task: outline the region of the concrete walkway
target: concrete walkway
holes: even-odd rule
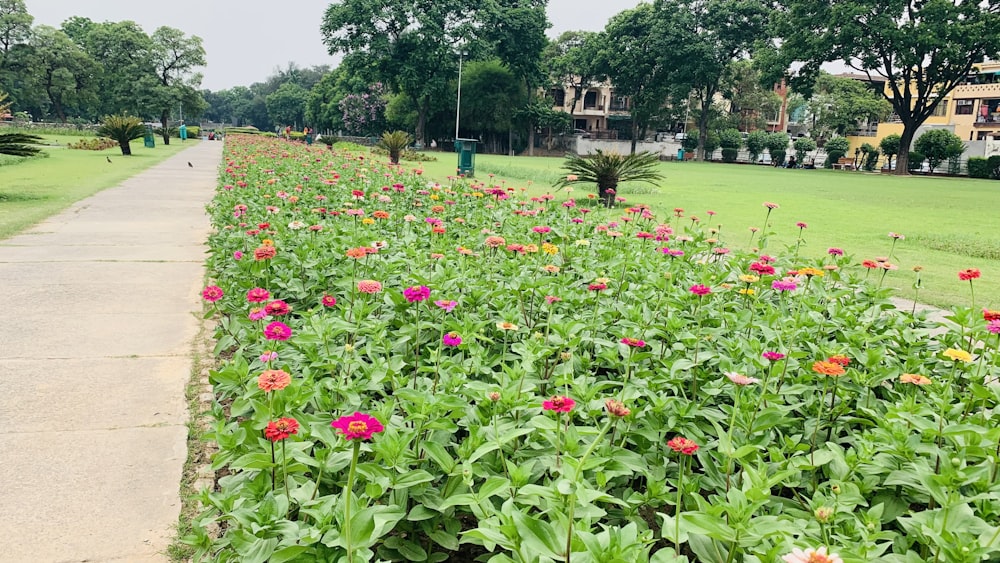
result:
[[[0,511],[4,516],[4,544],[0,551],[2,562],[127,562],[166,561],[165,550],[172,540],[181,505],[178,488],[186,456],[187,416],[184,392],[191,370],[191,344],[197,333],[206,236],[210,225],[203,209],[213,195],[223,143],[200,142],[125,182],[89,198],[20,235],[0,243],[0,286],[5,307],[0,342]]]

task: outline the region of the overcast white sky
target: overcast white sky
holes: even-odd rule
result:
[[[35,23],[57,27],[66,19],[75,15],[87,17],[96,21],[113,21],[130,20],[138,22],[149,34],[163,24],[203,38],[209,66],[204,71],[203,87],[215,90],[262,81],[276,68],[293,61],[301,66],[325,64],[334,65],[335,59],[326,53],[319,31],[319,25],[330,0],[173,0],[169,2],[152,2],[144,0],[25,0],[29,13],[35,17]],[[641,0],[549,0],[548,15],[553,26],[549,31],[550,37],[571,29],[600,30],[611,16],[620,11],[636,6]]]

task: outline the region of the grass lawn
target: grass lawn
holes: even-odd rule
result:
[[[800,256],[817,259],[823,257],[829,247],[840,247],[857,261],[888,255],[891,247],[890,231],[906,235],[896,246],[892,260],[900,269],[889,273],[884,283],[902,297],[913,298],[914,266],[923,266],[922,287],[917,300],[939,306],[970,305],[970,283],[958,281],[957,271],[968,268],[980,268],[983,277],[975,281],[977,306],[1000,307],[1000,182],[961,178],[907,177],[829,170],[788,170],[762,166],[691,162],[666,162],[659,165],[666,179],[656,188],[624,185],[618,192],[630,203],[648,203],[660,217],[669,217],[676,206],[684,209],[685,218],[694,215],[706,222],[708,209],[716,212],[711,223],[721,226],[721,243],[732,248],[747,248],[750,237],[749,226],[763,227],[766,200],[782,206],[771,215],[771,229],[779,233],[768,241],[767,252],[775,254],[794,246],[798,232],[796,221],[808,223]],[[551,184],[560,177],[561,158],[521,157],[477,155],[477,180],[528,188],[531,195],[552,191]],[[424,163],[425,175],[443,182],[455,170],[456,156],[450,153],[433,153],[439,161]],[[580,200],[588,190],[580,185],[572,195]],[[563,192],[556,192],[558,200],[568,196]]]
[[[53,135],[41,135],[49,145],[44,150],[48,157],[38,157],[19,161],[10,157],[0,157],[0,240],[5,239],[64,209],[71,204],[106,188],[113,186],[189,146],[178,142],[164,147],[159,141],[155,149],[145,149],[141,139],[132,143],[132,157],[123,157],[118,147],[103,151],[69,150],[64,145],[78,140],[81,136]],[[112,158],[112,163],[107,163],[107,157]]]

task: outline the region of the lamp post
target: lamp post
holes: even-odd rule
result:
[[[460,61],[459,59],[458,81],[456,111],[455,130],[455,137],[456,143],[459,136],[460,113],[461,103],[462,70],[463,57],[466,53],[460,49],[459,51]]]

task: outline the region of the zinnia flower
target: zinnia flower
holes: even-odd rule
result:
[[[966,351],[952,348],[949,348],[942,354],[946,357],[954,361],[959,361],[967,363],[972,361],[972,357],[970,353]]]
[[[920,386],[925,385],[932,383],[931,379],[925,376],[917,374],[903,373],[899,378],[900,383],[907,383],[916,385]]]
[[[276,300],[268,303],[265,307],[265,311],[268,315],[275,316],[280,316],[288,314],[291,310],[289,305],[284,300]]]
[[[736,372],[726,372],[725,375],[731,382],[737,385],[744,386],[757,383],[760,381],[759,379],[750,377]]]
[[[805,229],[807,228],[807,224],[804,222],[798,222],[797,221],[796,226],[801,229]]]
[[[445,312],[450,312],[458,305],[457,301],[451,300],[438,300],[433,303],[440,308],[445,310]]]
[[[278,340],[285,341],[289,339],[292,334],[292,332],[289,326],[279,321],[274,321],[267,325],[264,330],[265,337],[270,340]]]
[[[1000,320],[1000,310],[992,310],[983,308],[983,319],[988,322]]]
[[[785,278],[778,280],[774,280],[772,283],[772,289],[778,291],[793,291],[797,289],[797,284],[794,280],[794,278]]]
[[[598,292],[607,289],[607,285],[604,283],[596,283],[596,282],[588,285],[588,290],[592,291],[596,291]]]
[[[834,355],[828,358],[827,361],[833,363],[846,367],[849,364],[850,360],[846,355],[838,354],[840,355]]]
[[[274,442],[286,439],[291,435],[296,434],[300,424],[294,418],[281,418],[277,421],[273,421],[269,422],[264,432],[266,438]]]
[[[975,268],[970,268],[960,271],[958,274],[959,279],[962,281],[970,281],[979,278],[981,274],[980,270]]]
[[[202,295],[204,299],[209,302],[215,302],[219,300],[224,296],[224,292],[218,286],[212,285],[204,288]]]
[[[1000,334],[1000,319],[994,320],[989,322],[986,327],[987,331],[993,334]]]
[[[620,401],[613,399],[606,399],[605,404],[607,412],[613,416],[621,418],[629,415],[631,411]]]
[[[812,370],[818,374],[834,377],[838,377],[843,375],[846,373],[844,369],[840,364],[828,361],[816,361],[812,366]]]
[[[518,330],[519,327],[516,324],[504,321],[496,323],[496,327],[501,330],[507,331],[512,330]]]
[[[771,210],[779,208],[779,205],[775,203],[769,202],[764,202],[762,206],[766,207]]]
[[[448,332],[442,336],[442,341],[444,345],[451,347],[457,347],[462,343],[462,339],[457,332]]]
[[[325,307],[332,307],[336,305],[337,299],[333,296],[326,294],[324,294],[321,300],[321,304]]]
[[[380,282],[372,280],[362,280],[358,282],[357,287],[360,292],[367,294],[373,294],[378,293],[382,291],[382,285]]]
[[[234,260],[239,261],[243,259],[244,253],[241,251],[234,251],[233,256]]]
[[[282,370],[265,370],[258,378],[258,387],[266,392],[285,389],[290,384],[291,378],[290,374]]]
[[[575,401],[569,397],[563,396],[554,396],[549,400],[543,402],[543,409],[558,412],[570,412],[575,406]]]
[[[634,338],[627,337],[623,337],[620,341],[621,343],[631,347],[635,347],[640,348],[644,347],[646,344],[643,340]]]
[[[429,298],[430,294],[430,289],[426,286],[420,285],[422,286],[413,286],[408,288],[403,291],[404,296],[410,303],[423,301]]]
[[[699,296],[703,296],[711,293],[711,289],[709,287],[702,284],[697,284],[690,287],[690,292],[694,294]]]
[[[889,237],[894,239],[901,240],[905,239],[905,236],[901,234],[893,232],[889,232],[888,235]]]
[[[841,248],[834,247],[830,247],[832,248],[828,248],[828,254],[832,256],[841,256],[845,253],[844,252]]]
[[[786,356],[782,353],[770,351],[762,353],[763,358],[770,361],[777,361],[782,359]]]
[[[266,289],[255,287],[248,291],[246,297],[247,301],[251,303],[255,303],[267,301],[270,297],[270,293]]]
[[[776,271],[774,267],[766,263],[762,262],[754,262],[749,266],[749,270],[756,273],[760,275],[774,275]]]
[[[266,351],[259,356],[260,362],[265,363],[272,361],[277,360],[279,356],[278,356],[277,352],[271,351]]]
[[[343,416],[331,423],[332,427],[341,431],[346,440],[370,440],[374,433],[382,432],[384,429],[383,425],[375,418],[369,415],[355,411],[354,415]]]
[[[700,448],[696,443],[689,439],[681,436],[676,436],[676,437],[668,441],[666,445],[674,451],[686,455],[692,455]]]
[[[783,556],[782,559],[785,563],[843,563],[842,559],[837,554],[833,553],[827,554],[825,546],[818,549],[809,548],[804,551],[796,547],[792,553]]]
[[[878,263],[876,261],[872,260],[865,260],[862,262],[862,266],[868,269],[875,269],[880,267]]]

